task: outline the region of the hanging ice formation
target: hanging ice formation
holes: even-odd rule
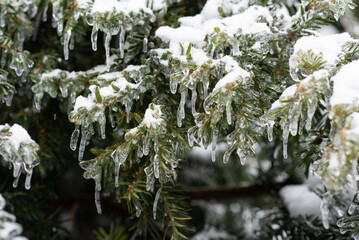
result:
[[[21,225],[17,223],[16,222],[16,217],[12,214],[9,213],[4,210],[6,204],[5,200],[1,194],[0,195],[0,235],[1,239],[6,240],[26,240],[28,239],[22,236],[18,236],[22,233],[23,229]]]
[[[38,144],[33,141],[25,129],[20,126],[21,125],[15,124],[11,127],[7,124],[3,125],[0,125],[0,154],[6,162],[12,163],[13,171],[13,175],[15,179],[13,183],[13,187],[17,187],[20,176],[23,171],[26,172],[25,187],[26,189],[30,189],[31,183],[31,179],[33,171],[33,168],[39,164],[39,159],[36,152],[39,148]]]

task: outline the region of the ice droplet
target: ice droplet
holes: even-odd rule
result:
[[[106,124],[100,124],[101,138],[104,139],[106,138],[106,134],[105,127],[106,129]]]
[[[111,66],[110,55],[110,47],[111,35],[110,33],[106,33],[105,38],[105,44],[104,42],[106,57],[106,65],[107,71],[109,71]]]
[[[115,165],[115,186],[118,187],[119,185],[119,173],[120,167],[118,155],[117,150],[115,150],[111,155],[114,161]]]
[[[160,188],[156,191],[158,192],[156,193],[154,202],[153,207],[153,218],[156,219],[157,207],[160,195],[162,188]]]
[[[73,132],[71,136],[70,143],[70,149],[73,151],[77,150],[76,149],[79,136],[80,132],[78,128],[76,128]]]
[[[245,165],[246,159],[246,154],[241,150],[243,149],[238,148],[237,150],[237,154],[240,159],[240,161],[241,165]]]
[[[348,209],[348,214],[351,215],[353,214],[356,209],[356,204],[352,203],[351,203]]]
[[[342,218],[337,221],[337,226],[341,228],[342,227],[345,225],[344,218]]]
[[[171,79],[170,82],[170,90],[172,94],[175,94],[177,91],[178,81],[174,79]]]
[[[143,153],[146,157],[149,153],[149,147],[151,139],[150,138],[148,134],[146,134],[143,141]]]
[[[217,144],[218,132],[217,128],[213,128],[212,133],[212,144],[211,148],[212,152],[212,162],[215,162],[216,160],[216,148]]]
[[[88,131],[84,130],[83,129],[82,134],[79,147],[78,157],[78,161],[80,161],[80,163],[83,159],[83,157],[86,145],[87,140],[89,133]]]
[[[119,46],[120,54],[120,58],[124,58],[124,54],[125,40],[125,36],[126,32],[124,28],[122,26],[120,30],[119,41]],[[147,48],[147,43],[146,46]]]
[[[305,127],[308,132],[311,128],[311,125],[312,119],[315,113],[317,106],[317,104],[312,101],[313,100],[309,99],[307,105],[307,120],[305,126]]]

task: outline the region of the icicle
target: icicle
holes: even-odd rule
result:
[[[237,154],[240,159],[240,161],[241,165],[245,165],[246,159],[246,154],[241,150],[243,149],[239,148],[237,150]]]
[[[45,22],[47,21],[47,17],[48,7],[48,3],[47,1],[44,7],[44,9],[42,15],[42,21]]]
[[[192,91],[191,104],[192,112],[193,116],[196,112],[196,107],[197,93],[195,87]]]
[[[119,42],[120,58],[124,58],[124,54],[125,40],[125,36],[126,32],[124,28],[122,26],[120,30]]]
[[[17,34],[17,41],[19,41],[18,50],[19,51],[23,51],[23,45],[25,38],[24,33],[23,31],[19,31]]]
[[[293,136],[297,135],[298,129],[299,112],[297,112],[301,110],[301,107],[299,106],[294,106],[291,113],[289,127],[291,135]]]
[[[102,175],[101,171],[94,177],[95,183],[95,203],[98,214],[102,214],[101,204],[100,199],[100,192],[102,188],[101,185],[101,181]]]
[[[149,153],[149,147],[151,139],[150,139],[148,134],[146,134],[145,138],[144,136],[143,145],[143,153],[146,157]]]
[[[111,155],[115,163],[115,186],[118,187],[119,187],[119,174],[120,166],[118,156],[117,150],[115,150]]]
[[[143,52],[146,53],[147,52],[147,48],[148,40],[146,36],[143,40]]]
[[[111,35],[108,31],[108,33],[106,33],[104,46],[105,46],[106,60],[106,65],[107,71],[109,71],[111,66],[110,55],[110,47]]]
[[[5,27],[6,13],[6,9],[7,8],[4,7],[0,8],[0,27],[3,28]]]
[[[65,32],[64,37],[63,43],[64,55],[64,59],[67,60],[68,60],[69,56],[69,42],[71,38],[71,28],[70,28]]]
[[[154,178],[152,176],[148,175],[147,174],[146,183],[146,191],[152,191],[152,190],[154,186]]]
[[[186,91],[182,91],[181,94],[180,104],[180,108],[181,118],[184,119],[185,117],[185,110],[184,108],[186,100]]]
[[[327,192],[323,197],[322,202],[320,207],[321,209],[322,218],[323,226],[325,229],[329,229],[329,208],[330,196]]]
[[[135,204],[136,212],[136,217],[140,217],[142,209],[140,209],[142,208],[136,205],[138,204]]]
[[[289,131],[289,127],[288,123],[285,123],[284,127],[283,125],[283,135],[282,133],[283,141],[283,156],[286,160],[288,156],[287,148],[288,144]]]
[[[87,137],[88,137],[87,135],[89,134],[88,130],[84,130],[83,129],[82,134],[79,147],[78,160],[79,161],[81,162],[83,159],[83,157],[86,145]]]
[[[348,214],[351,215],[353,214],[356,209],[356,204],[352,203],[351,203],[348,209]]]
[[[347,233],[348,229],[344,229],[340,228],[340,233],[343,234]]]
[[[106,133],[105,129],[106,125],[104,124],[100,124],[101,138],[104,139],[106,138]]]
[[[43,96],[43,94],[41,93],[39,94],[35,94],[34,97],[34,103],[35,109],[39,112],[41,109],[41,100]]]
[[[158,179],[160,175],[160,168],[159,170],[160,164],[160,157],[156,154],[154,157],[153,165],[154,169],[154,174],[155,178],[157,178]]]
[[[207,149],[209,144],[209,142],[208,137],[206,133],[203,134],[202,142],[204,149]]]
[[[309,131],[311,127],[311,125],[312,119],[315,113],[317,106],[317,104],[314,104],[312,100],[310,99],[309,98],[307,105],[307,120],[305,126],[306,130]]]
[[[128,103],[125,104],[126,118],[126,122],[129,123],[130,115],[131,108],[132,108],[130,104]]]
[[[228,163],[230,156],[234,150],[236,145],[236,142],[234,142],[224,154],[223,159],[223,163],[226,163],[224,164]]]
[[[115,128],[115,123],[113,115],[111,109],[109,111],[109,117],[112,129],[113,128]]]
[[[62,94],[62,97],[66,98],[68,95],[68,90],[66,86],[64,85],[66,84],[60,84],[59,86],[61,94]]]
[[[273,140],[273,133],[274,121],[272,120],[268,120],[266,126],[267,124],[267,128],[268,140],[271,141]]]
[[[159,143],[158,138],[155,138],[154,141],[154,149],[155,153],[158,153],[159,151]]]
[[[159,188],[155,196],[155,198],[153,206],[153,218],[156,219],[157,207],[160,195],[162,188]]]
[[[189,129],[187,134],[189,146],[192,147],[193,147],[195,136],[195,135],[197,131],[197,126],[195,126]]]
[[[97,27],[94,26],[92,29],[91,37],[92,47],[93,51],[97,51],[97,43],[98,35],[98,31]]]
[[[71,136],[70,143],[70,149],[73,151],[77,150],[76,149],[79,136],[80,131],[79,130],[77,127],[73,132]]]
[[[25,189],[29,190],[31,186],[31,180],[33,171],[32,166],[27,172],[26,178],[25,181]]]
[[[232,102],[230,98],[228,100],[227,98],[226,107],[226,113],[227,121],[228,125],[231,125],[232,124],[231,117],[231,102]]]
[[[181,127],[182,126],[182,122],[181,107],[181,103],[178,107],[177,114],[177,123],[178,127]]]
[[[212,162],[215,162],[216,160],[216,148],[217,144],[218,132],[217,128],[213,128],[212,133],[212,147],[211,145],[212,151]]]
[[[203,99],[206,99],[208,94],[208,84],[207,83],[203,83]]]
[[[22,168],[23,168],[21,163],[15,162],[14,166],[14,170],[13,175],[15,179],[14,178],[13,187],[15,188],[17,187],[19,180],[19,179],[21,175]]]

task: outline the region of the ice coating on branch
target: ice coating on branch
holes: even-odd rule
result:
[[[31,138],[25,129],[19,125],[15,124],[11,127],[7,124],[3,125],[0,125],[0,154],[5,161],[11,163],[13,167],[13,175],[15,179],[13,185],[15,187],[16,187],[22,171],[24,170],[26,173],[25,188],[28,189],[30,188],[30,183],[33,171],[33,168],[39,164],[39,160],[36,152],[39,148],[38,144],[34,141]]]
[[[12,214],[9,213],[4,210],[6,202],[5,201],[5,200],[0,193],[0,239],[3,240],[26,240],[28,239],[22,236],[18,236],[22,233],[23,229],[21,225],[17,223],[16,222],[16,217]]]
[[[337,105],[344,104],[352,104],[359,101],[359,60],[356,60],[343,66],[338,72],[332,79],[334,83],[333,88],[333,94],[330,100],[331,106],[333,107]]]

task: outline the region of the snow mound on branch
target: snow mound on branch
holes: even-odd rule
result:
[[[356,60],[342,67],[336,75],[332,79],[334,83],[333,90],[333,94],[330,101],[332,107],[336,105],[343,104],[352,104],[359,100],[359,60]]]

